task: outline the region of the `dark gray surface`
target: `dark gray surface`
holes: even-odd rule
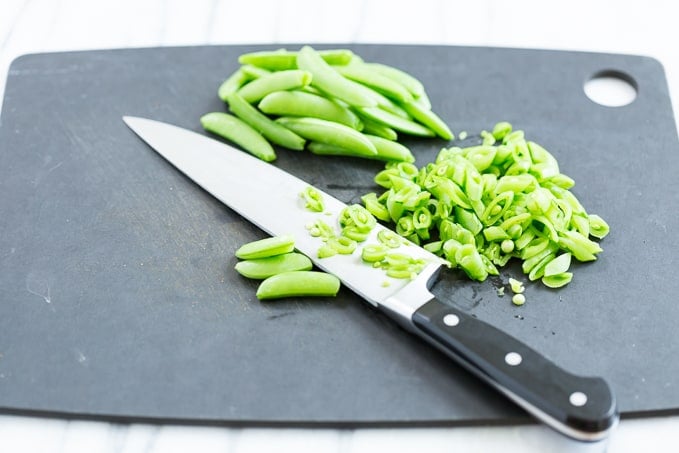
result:
[[[225,109],[215,94],[219,83],[237,67],[238,54],[261,47],[236,46],[101,51],[23,56],[11,65],[0,126],[0,407],[7,411],[41,411],[89,416],[223,422],[344,423],[460,423],[526,421],[528,416],[344,289],[337,299],[257,302],[254,283],[232,272],[236,247],[264,235],[189,181],[141,142],[121,121],[122,114],[144,116],[199,130],[198,118],[208,111]],[[449,271],[434,288],[436,294],[505,329],[575,373],[605,376],[616,391],[623,414],[637,414],[679,409],[676,278],[679,148],[663,68],[654,60],[644,57],[503,49],[367,45],[351,47],[366,59],[405,68],[424,81],[435,108],[455,132],[466,130],[472,134],[506,119],[557,156],[563,172],[576,179],[575,193],[590,212],[602,215],[613,228],[598,262],[575,266],[575,281],[557,292],[528,283],[526,306],[512,307],[509,297],[499,298],[493,283],[472,283]],[[326,158],[282,150],[276,164],[348,202],[373,189],[372,178],[382,165],[356,159]],[[629,74],[639,85],[638,99],[628,107],[601,107],[587,99],[581,87],[593,73],[612,68]],[[419,165],[430,161],[445,142],[437,140],[410,140]],[[521,275],[512,267],[501,278]]]

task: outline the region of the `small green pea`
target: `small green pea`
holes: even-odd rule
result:
[[[340,280],[334,275],[322,272],[314,271],[291,271],[274,275],[262,281],[257,291],[256,295],[258,299],[262,300],[304,296],[335,296],[339,290],[340,286]]]
[[[276,236],[255,241],[242,245],[235,253],[236,257],[243,259],[253,259],[269,257],[291,252],[294,250],[294,238],[288,234],[283,236]]]
[[[240,261],[235,266],[235,270],[242,275],[248,278],[255,279],[265,279],[271,276],[285,272],[294,271],[307,271],[312,269],[312,263],[309,258],[302,254],[292,252],[274,256]]]
[[[526,300],[525,296],[522,294],[516,294],[512,297],[512,301],[514,305],[520,306],[524,304]]]

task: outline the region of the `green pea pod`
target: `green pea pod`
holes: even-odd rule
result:
[[[369,157],[377,155],[377,151],[371,141],[359,132],[351,128],[341,124],[316,118],[302,117],[303,118],[291,117],[280,117],[275,121],[279,126],[287,128],[296,134],[309,140],[349,149],[364,156]]]
[[[434,132],[440,137],[445,140],[450,140],[454,138],[452,133],[444,121],[430,109],[422,107],[418,102],[407,102],[401,105],[409,115],[416,120],[426,126]]]
[[[399,132],[415,136],[430,137],[436,136],[434,132],[428,128],[411,120],[403,118],[380,108],[374,107],[363,107],[357,109],[359,116],[365,117],[389,127]]]
[[[399,143],[376,135],[364,134],[364,135],[375,147],[377,151],[377,156],[382,160],[403,162],[410,163],[414,162],[415,158],[410,150],[405,146]]]
[[[360,106],[369,107],[377,105],[375,101],[354,89],[353,84],[328,65],[318,53],[314,49],[309,46],[304,46],[299,52],[297,56],[297,64],[300,69],[308,71],[312,74],[312,78],[311,85],[328,94],[344,101],[353,106]]]
[[[390,78],[383,75],[369,66],[359,63],[354,63],[347,65],[334,67],[338,72],[345,77],[367,86],[381,93],[386,96],[403,103],[406,103],[414,101],[412,94],[402,85]]]
[[[256,79],[267,75],[271,74],[271,71],[251,65],[244,65],[239,69],[247,76],[248,76],[250,80]]]
[[[387,140],[396,141],[398,137],[397,133],[391,128],[382,124],[371,120],[366,118],[362,118],[361,120],[363,124],[363,131],[365,134],[369,134],[387,139]]]
[[[253,259],[264,258],[292,252],[294,249],[294,238],[288,234],[283,236],[276,236],[255,241],[242,245],[235,253],[236,257],[243,259]]]
[[[373,144],[377,150],[377,154],[369,156],[349,149],[323,143],[313,142],[309,143],[307,147],[312,153],[319,155],[327,155],[346,156],[361,157],[390,162],[414,162],[415,159],[409,149],[399,143],[384,139],[380,137],[364,134]]]
[[[242,275],[248,278],[255,279],[265,279],[271,276],[285,272],[296,271],[306,271],[312,269],[312,263],[310,259],[302,254],[293,252],[269,257],[240,261],[235,266],[235,270]]]
[[[310,84],[312,76],[309,72],[300,70],[286,70],[272,73],[256,79],[246,84],[238,90],[238,94],[245,100],[251,104],[260,100],[270,93],[278,91],[297,89],[302,88]]]
[[[274,275],[262,281],[256,293],[257,298],[261,300],[266,300],[290,297],[311,296],[336,296],[340,287],[340,280],[332,274],[314,271],[291,271]]]
[[[228,95],[235,92],[239,89],[246,83],[251,79],[242,69],[238,69],[221,84],[218,90],[218,97],[225,102]]]
[[[413,76],[401,70],[384,64],[376,63],[366,63],[369,67],[383,75],[390,78],[403,86],[416,98],[420,98],[425,96],[425,90],[423,84]]]
[[[227,139],[235,143],[255,156],[265,161],[270,162],[276,159],[276,155],[274,150],[261,134],[246,123],[238,118],[223,112],[213,112],[202,116],[200,121],[204,129]]]
[[[272,142],[287,148],[297,150],[303,150],[306,143],[304,139],[287,128],[273,121],[260,112],[235,92],[226,97],[230,109],[233,113],[262,134],[266,138]]]
[[[327,98],[311,93],[300,91],[277,91],[266,95],[259,103],[258,107],[262,112],[273,115],[284,116],[311,117],[339,123],[360,131],[363,125],[357,115],[350,110]]]
[[[248,64],[274,71],[297,69],[297,58],[298,52],[280,49],[273,51],[262,51],[243,54],[239,56],[239,63],[244,64]],[[325,62],[331,65],[344,65],[349,63],[354,56],[353,52],[347,49],[331,49],[327,50],[321,50],[317,52]]]

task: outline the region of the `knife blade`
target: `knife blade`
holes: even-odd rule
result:
[[[568,372],[517,339],[457,308],[453,304],[438,300],[428,289],[441,268],[441,259],[415,244],[404,245],[407,255],[425,260],[428,264],[414,279],[393,279],[388,286],[383,285],[385,278],[382,270],[365,264],[357,254],[341,255],[318,259],[316,253],[322,242],[308,233],[307,226],[319,218],[319,214],[306,209],[299,195],[310,184],[276,167],[213,138],[169,124],[149,119],[125,116],[123,121],[153,149],[193,181],[226,205],[271,235],[291,234],[295,239],[295,247],[310,258],[318,268],[337,276],[343,284],[411,332],[421,337],[541,421],[566,436],[583,441],[598,441],[606,438],[617,424],[619,417],[614,393],[606,381],[599,377],[583,377]],[[326,219],[335,219],[347,204],[316,188],[322,194],[329,216],[323,215]],[[373,243],[378,232],[387,228],[378,224],[365,243]]]

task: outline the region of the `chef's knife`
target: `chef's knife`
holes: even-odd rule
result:
[[[316,259],[317,251],[323,242],[309,234],[306,226],[318,219],[335,219],[346,204],[321,191],[327,210],[332,216],[312,212],[305,208],[300,194],[310,184],[282,170],[212,138],[168,124],[148,119],[125,116],[123,121],[157,152],[205,190],[235,211],[271,235],[294,235],[296,248],[311,258],[316,266],[339,277],[342,283],[377,308],[393,318],[408,330],[423,338],[540,420],[563,434],[578,440],[593,441],[604,439],[617,424],[618,416],[614,394],[606,381],[598,377],[581,377],[565,371],[517,339],[455,307],[438,300],[427,290],[442,265],[438,257],[415,245],[404,246],[408,255],[425,260],[429,263],[415,279],[391,279],[389,285],[382,284],[386,278],[382,270],[365,264],[356,254]],[[368,244],[384,227],[378,225],[371,233]]]

